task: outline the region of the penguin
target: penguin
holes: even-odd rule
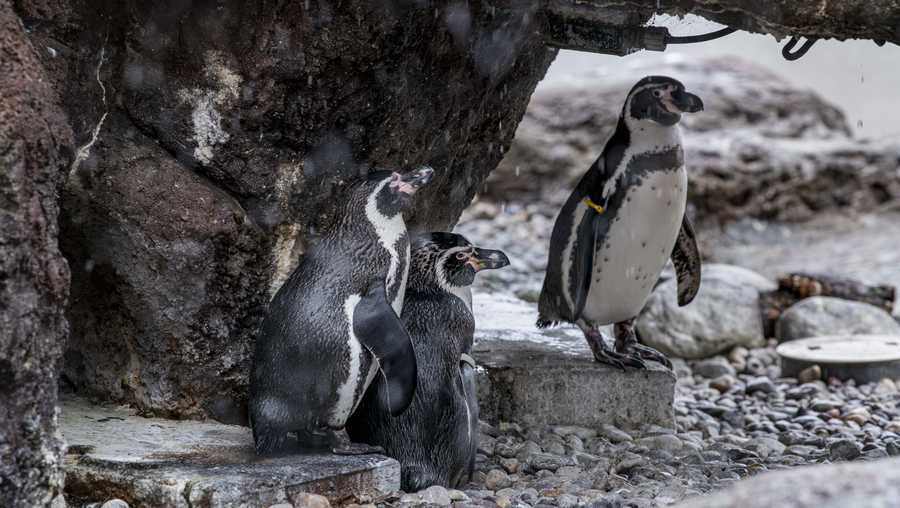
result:
[[[318,451],[330,448],[336,453],[366,453],[372,450],[355,448],[336,432],[342,429],[374,378],[381,378],[376,401],[390,414],[398,415],[409,405],[416,387],[416,361],[409,335],[400,320],[408,276],[409,239],[402,213],[416,191],[431,180],[434,171],[427,166],[406,174],[381,170],[347,183],[335,205],[330,223],[308,248],[297,267],[272,299],[256,340],[250,378],[249,416],[257,454],[263,455],[288,451],[287,433],[295,434],[300,451]]]
[[[442,232],[420,234],[413,241],[409,282],[404,309],[401,318],[411,336],[418,362],[418,386],[410,407],[399,417],[393,417],[378,403],[377,392],[371,388],[347,424],[347,431],[353,441],[381,447],[401,464],[401,488],[412,493],[435,484],[455,488],[470,479],[473,469],[477,445],[479,415],[475,383],[475,363],[471,355],[475,324],[472,312],[470,286],[479,270],[502,268],[510,263],[502,251],[474,247],[461,235]]]
[[[601,154],[578,183],[558,215],[551,236],[547,267],[539,302],[537,326],[543,328],[565,322],[576,324],[582,331],[597,361],[620,367],[646,368],[646,360],[657,361],[671,368],[669,360],[656,350],[640,344],[634,330],[634,321],[644,306],[668,259],[672,260],[676,271],[679,306],[692,302],[700,286],[700,257],[693,228],[686,215],[687,181],[679,122],[683,113],[694,113],[703,110],[703,101],[695,95],[687,92],[681,82],[666,76],[650,76],[639,80],[628,93],[615,130]],[[607,345],[597,327],[614,323],[615,342],[614,349]]]

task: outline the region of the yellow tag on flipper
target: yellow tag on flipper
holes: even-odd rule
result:
[[[591,197],[586,197],[583,201],[587,206],[595,210],[598,214],[602,214],[604,212],[604,208],[600,205],[594,202],[589,198]]]

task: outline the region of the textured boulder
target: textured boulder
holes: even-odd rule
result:
[[[57,248],[57,195],[72,153],[72,133],[35,50],[8,2],[0,2],[0,507],[25,508],[48,505],[61,494],[62,474],[59,468],[63,446],[57,431],[57,392],[58,370],[68,325],[63,314],[69,284],[68,266]]]
[[[492,201],[561,201],[561,189],[570,189],[599,154],[612,131],[626,93],[639,78],[648,74],[666,74],[681,80],[687,88],[703,97],[705,108],[701,114],[686,116],[682,122],[685,139],[685,159],[689,174],[689,202],[699,221],[729,221],[739,218],[803,220],[830,209],[868,210],[900,198],[900,182],[895,175],[900,144],[871,142],[854,138],[841,111],[812,92],[795,86],[752,63],[736,59],[680,60],[676,58],[662,58],[642,65],[586,71],[568,83],[544,89],[536,93],[519,127],[510,151],[486,183],[481,196]]]
[[[66,232],[61,245],[73,263],[72,303],[70,309],[76,332],[66,355],[65,379],[68,384],[116,399],[133,401],[164,414],[196,415],[204,406],[216,416],[227,421],[241,420],[229,401],[241,399],[239,388],[245,378],[255,316],[264,308],[271,273],[258,257],[265,242],[261,228],[252,222],[233,198],[205,181],[201,176],[184,170],[160,148],[116,115],[107,120],[111,131],[93,147],[94,156],[103,158],[103,168],[88,176],[84,169],[70,180],[63,204],[69,212],[61,221]]]
[[[64,370],[65,385],[79,392],[130,403],[156,414],[181,417],[213,416],[227,422],[241,422],[252,339],[268,298],[293,267],[307,244],[327,221],[344,181],[381,167],[401,170],[427,163],[436,168],[435,179],[420,193],[407,219],[412,228],[449,229],[507,149],[531,93],[556,53],[542,44],[533,27],[538,6],[516,2],[434,5],[375,2],[295,2],[264,8],[252,2],[130,2],[25,4],[22,15],[34,44],[45,49],[51,80],[62,92],[82,150],[64,193],[61,244],[73,270],[72,329]]]
[[[889,313],[873,305],[830,297],[812,297],[800,301],[786,310],[777,321],[774,334],[779,341],[784,341],[824,335],[846,335],[869,334],[900,335],[900,326]]]
[[[581,0],[574,2],[567,0],[551,0],[547,2],[547,9],[574,19],[592,20],[597,23],[617,24],[646,22],[655,13],[678,15],[692,13],[732,27],[750,31],[771,34],[779,38],[790,35],[803,35],[813,38],[829,39],[868,38],[883,41],[891,41],[900,44],[900,10],[895,2],[869,2],[865,0],[840,0],[819,4],[804,2],[781,1],[777,2],[754,2],[746,0],[686,0],[668,4],[654,0]]]
[[[725,508],[739,506],[743,508],[837,508],[852,507],[886,508],[895,506],[900,498],[900,459],[891,458],[865,463],[852,463],[803,467],[788,471],[770,472],[739,481],[729,488],[706,496],[693,498],[678,504],[677,508]]]
[[[643,343],[655,348],[668,355],[691,359],[705,358],[727,350],[738,345],[750,347],[761,346],[764,340],[759,304],[760,290],[774,290],[775,284],[752,271],[736,267],[712,264],[704,266],[700,290],[693,302],[683,308],[678,306],[676,293],[677,281],[673,278],[662,282],[653,292],[638,319],[636,327]]]

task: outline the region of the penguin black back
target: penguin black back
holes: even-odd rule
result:
[[[256,340],[250,387],[250,418],[258,453],[281,451],[288,433],[295,433],[301,448],[318,448],[336,445],[333,430],[341,429],[379,369],[388,381],[381,389],[379,400],[390,413],[399,413],[411,400],[416,381],[415,358],[411,342],[398,316],[402,308],[408,271],[409,244],[401,211],[415,191],[430,180],[432,171],[429,167],[405,174],[378,172],[344,184],[319,235],[313,239],[298,266],[273,298]]]
[[[470,476],[477,446],[478,405],[475,392],[474,361],[470,356],[475,324],[471,309],[471,293],[469,288],[478,270],[504,267],[510,262],[502,252],[473,247],[463,236],[451,233],[428,233],[414,238],[411,254],[410,276],[402,319],[412,339],[418,363],[418,387],[410,407],[398,417],[391,417],[377,404],[376,393],[370,388],[359,408],[348,422],[347,429],[352,440],[381,446],[401,463],[401,487],[411,493],[432,485],[458,486]]]

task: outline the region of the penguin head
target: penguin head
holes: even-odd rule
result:
[[[392,217],[410,205],[413,195],[422,187],[431,181],[434,171],[431,167],[423,166],[413,171],[405,173],[381,171],[370,173],[367,179],[368,186],[375,194],[375,202],[379,213],[388,217]]]
[[[476,274],[482,270],[501,268],[510,264],[509,259],[502,251],[479,248],[474,246],[462,235],[446,232],[432,232],[418,235],[412,240],[411,253],[410,284],[419,288],[438,286],[446,291],[471,285]]]
[[[703,102],[699,97],[686,91],[682,83],[672,78],[664,76],[648,76],[637,82],[628,94],[622,114],[624,119],[634,121],[651,121],[666,126],[675,125],[681,118],[682,113],[693,113],[703,110]]]

